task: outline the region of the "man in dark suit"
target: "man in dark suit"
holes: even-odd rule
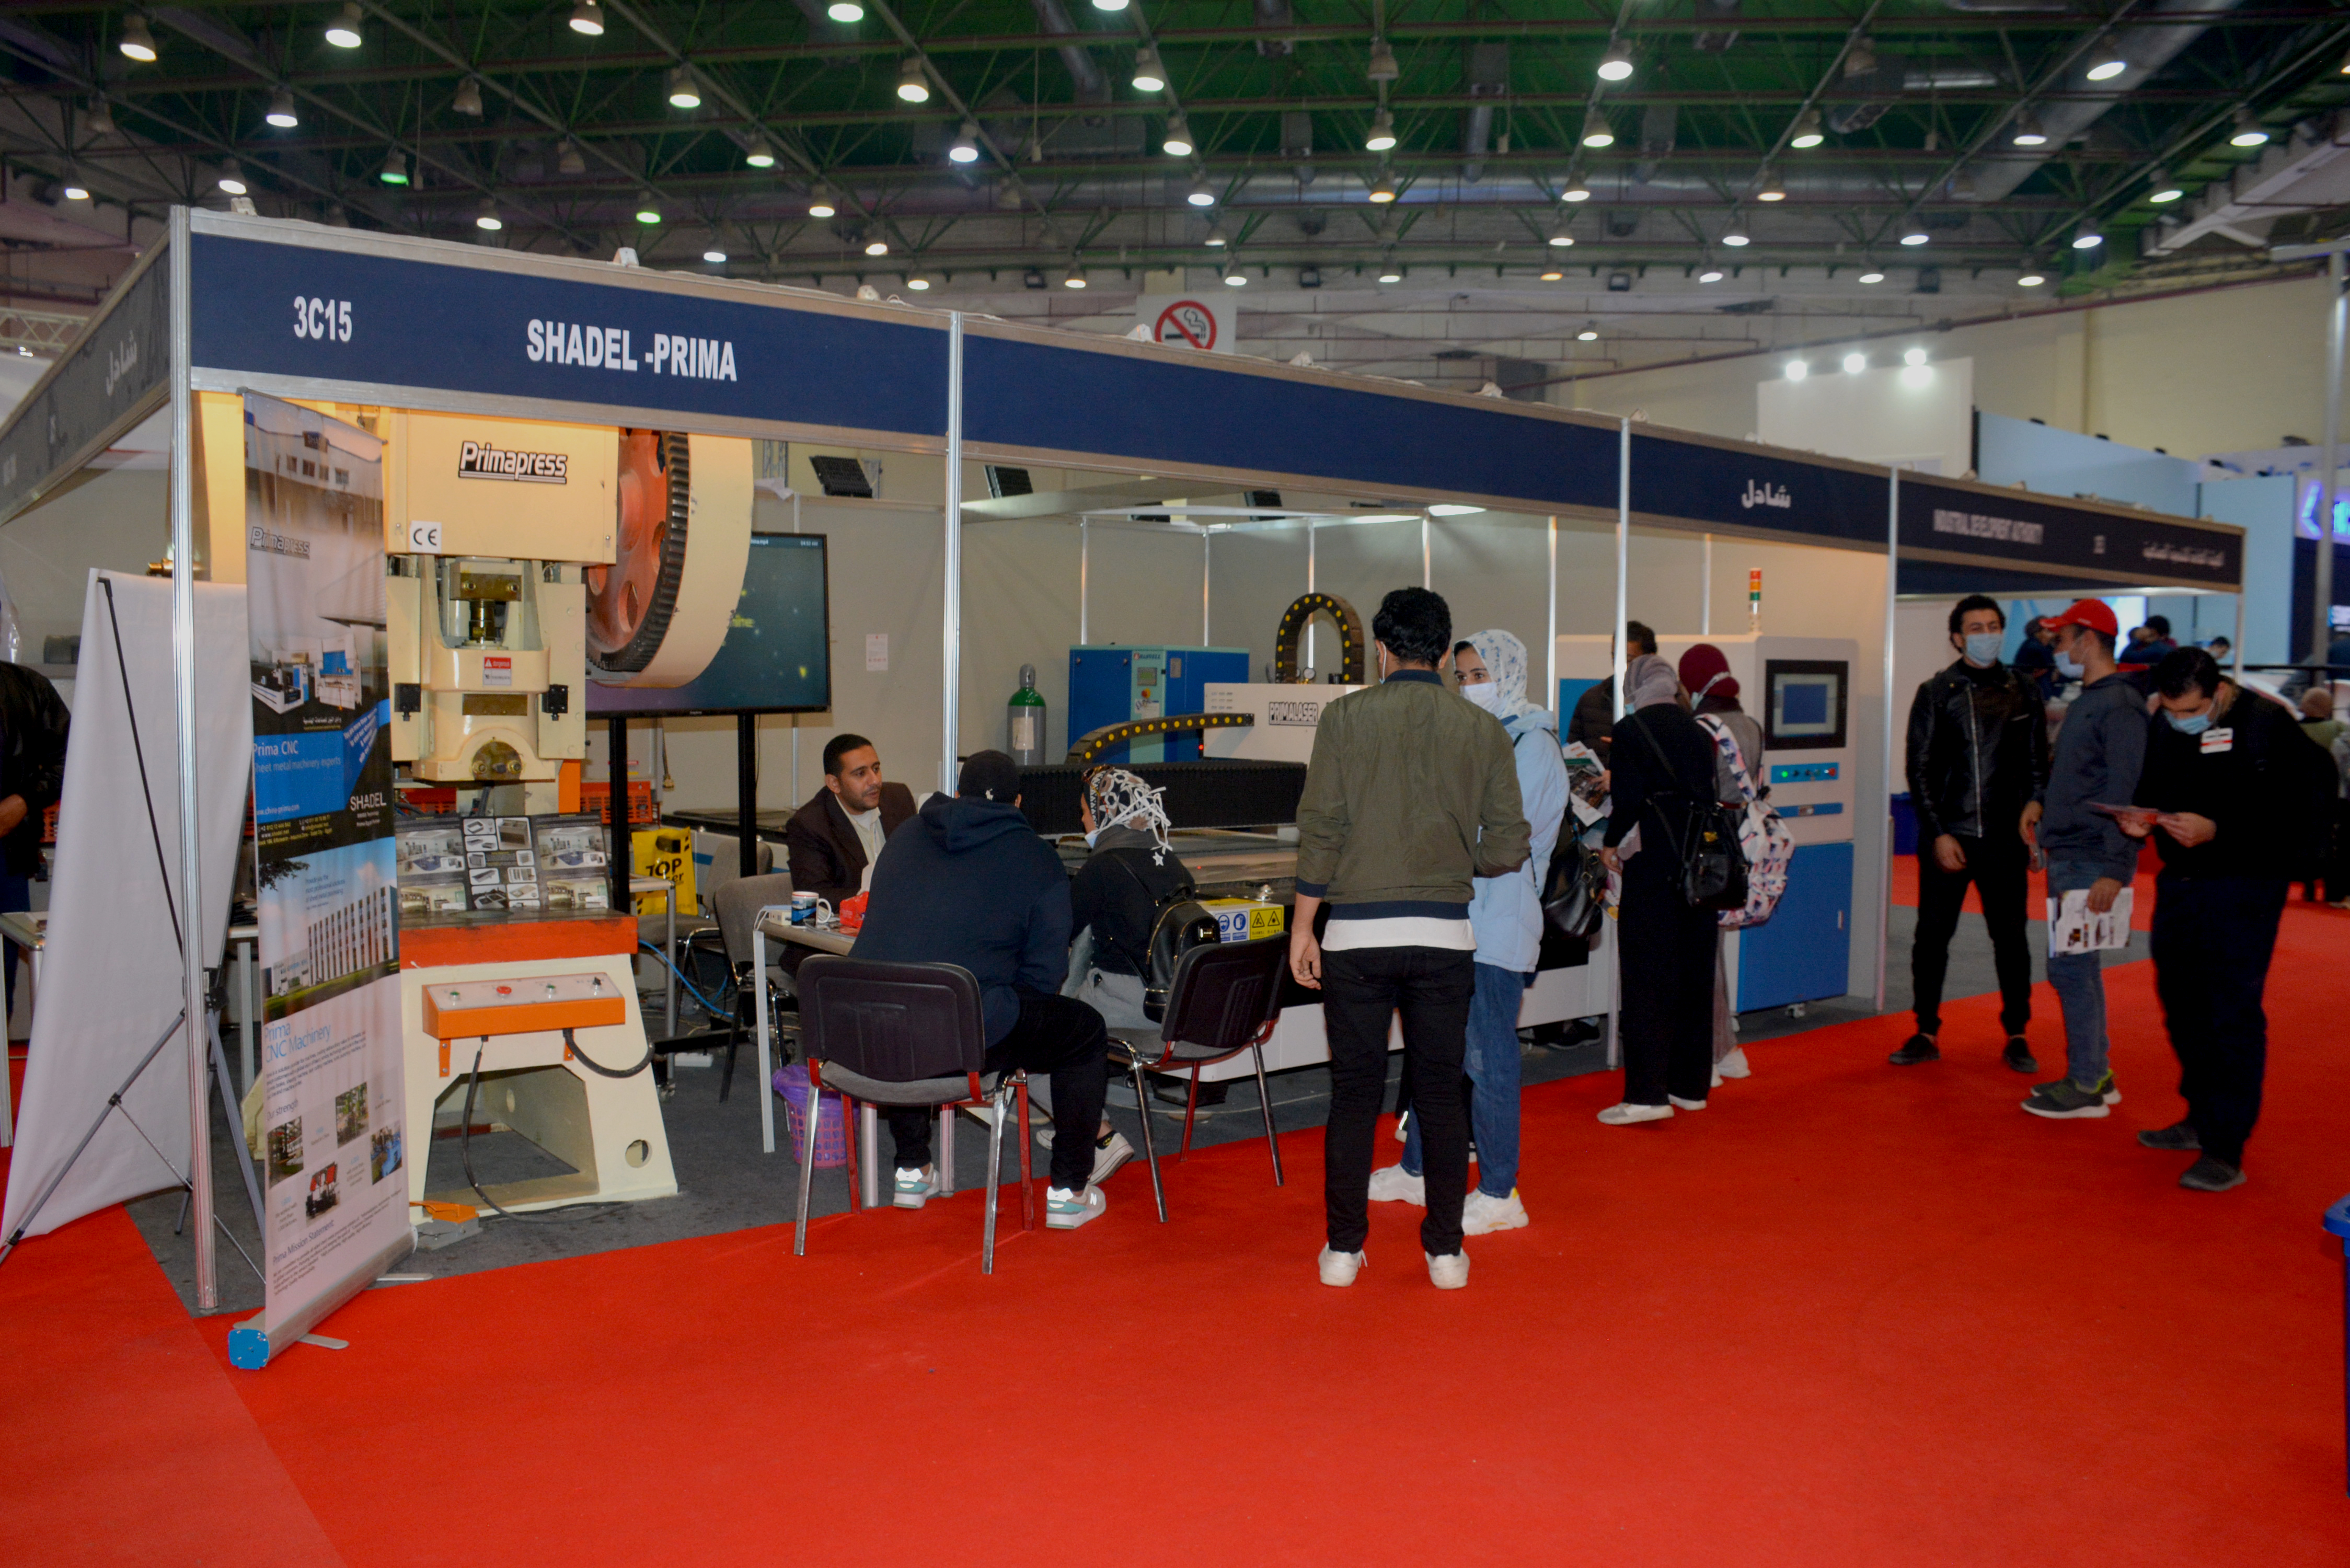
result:
[[[876,747],[864,736],[844,732],[829,741],[823,751],[824,787],[789,820],[785,829],[788,868],[795,892],[811,892],[828,901],[835,909],[864,888],[866,871],[891,833],[915,813],[915,803],[906,785],[884,783]]]

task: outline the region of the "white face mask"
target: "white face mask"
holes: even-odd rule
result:
[[[1089,848],[1094,847],[1099,836],[1103,829],[1098,827],[1083,835]]]
[[[1460,689],[1461,695],[1481,708],[1490,712],[1497,711],[1500,701],[1498,684],[1489,680],[1461,685]]]

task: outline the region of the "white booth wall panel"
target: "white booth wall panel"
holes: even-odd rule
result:
[[[167,474],[159,467],[90,471],[0,528],[0,577],[16,606],[21,635],[20,661],[38,666],[46,637],[79,634],[89,571],[95,567],[137,575],[167,555],[170,535],[166,508]]]

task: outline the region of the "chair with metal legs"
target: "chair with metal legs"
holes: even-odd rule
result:
[[[994,1075],[993,1084],[983,1084],[986,1041],[979,983],[967,970],[949,964],[883,962],[821,953],[809,956],[797,974],[802,1040],[812,1093],[800,1165],[795,1256],[804,1256],[820,1104],[814,1092],[829,1089],[841,1094],[844,1128],[853,1126],[858,1102],[898,1106],[938,1106],[942,1118],[965,1105],[990,1106],[992,1129],[984,1214],[983,1273],[992,1273],[1006,1113],[1017,1104],[1024,1231],[1035,1229],[1025,1073],[1016,1070]],[[852,1212],[858,1208],[858,1140],[851,1137],[847,1176]]]
[[[1248,1051],[1252,1056],[1276,1187],[1284,1183],[1261,1052],[1279,1020],[1281,978],[1286,968],[1287,938],[1276,937],[1246,942],[1201,945],[1186,952],[1178,965],[1160,1030],[1155,1038],[1143,1031],[1112,1029],[1109,1058],[1131,1075],[1138,1097],[1146,1162],[1149,1167],[1160,1222],[1168,1221],[1166,1200],[1151,1129],[1147,1074],[1191,1071],[1191,1085],[1178,1162],[1189,1158],[1201,1070]]]

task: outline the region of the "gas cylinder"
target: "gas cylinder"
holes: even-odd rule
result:
[[[1022,665],[1020,671],[1020,686],[1007,704],[1007,750],[1016,764],[1024,766],[1042,765],[1045,761],[1047,703],[1035,689],[1035,672],[1034,665]]]

